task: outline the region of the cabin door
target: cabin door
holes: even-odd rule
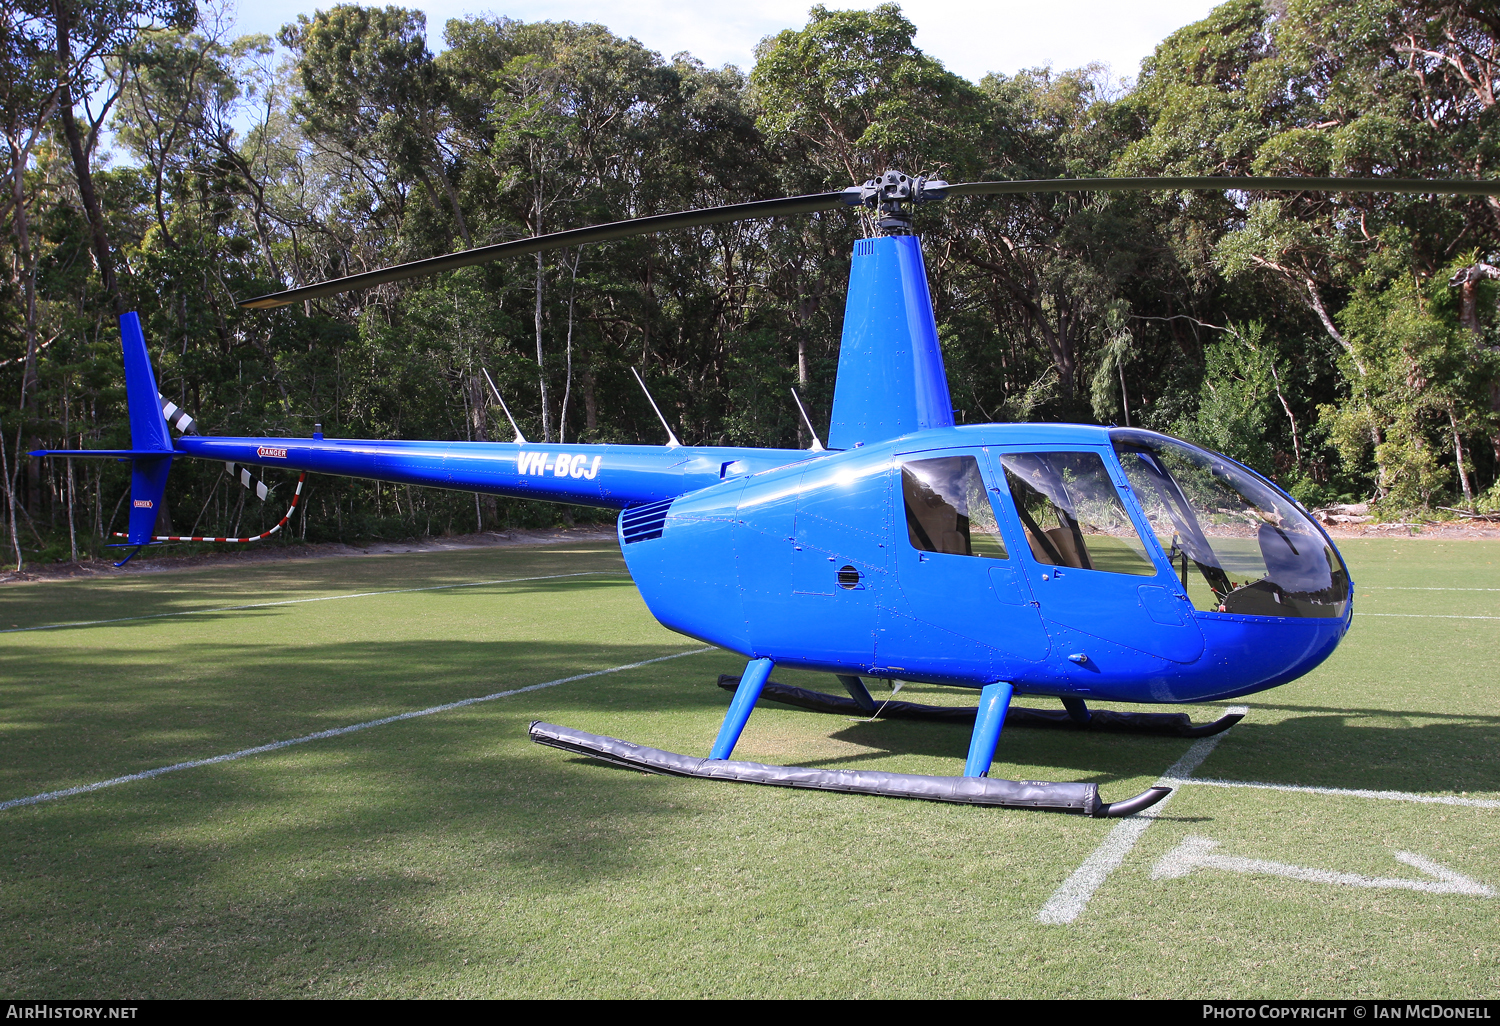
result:
[[[883,664],[912,673],[974,682],[983,679],[1005,679],[1046,658],[1051,644],[1034,606],[1015,551],[1017,538],[1009,538],[995,512],[1000,484],[991,476],[989,459],[984,449],[931,451],[901,455],[894,481],[891,545],[898,589],[884,605],[878,655]]]
[[[1158,567],[1124,501],[1103,454],[1093,449],[1024,451],[1007,448],[995,450],[996,459],[1024,537],[1021,553],[1042,618],[1059,644],[1073,646],[1080,642],[1063,639],[1071,630],[1176,662],[1191,662],[1203,653],[1203,637],[1189,608],[1165,578],[1167,571]]]
[[[800,650],[814,656],[812,662],[845,672],[870,673],[874,656],[877,607],[887,574],[886,542],[890,483],[890,466],[883,461],[869,465],[814,465],[801,476],[793,534],[791,593],[786,605],[787,631],[803,638]]]

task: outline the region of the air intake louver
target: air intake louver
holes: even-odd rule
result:
[[[621,527],[624,543],[629,544],[661,537],[666,517],[673,500],[669,499],[627,510],[621,516]]]

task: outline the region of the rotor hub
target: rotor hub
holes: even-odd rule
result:
[[[914,204],[945,199],[948,183],[923,176],[911,176],[897,170],[888,170],[881,176],[845,191],[852,203],[866,205],[878,214],[877,228],[882,235],[912,235]]]

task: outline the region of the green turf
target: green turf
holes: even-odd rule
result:
[[[229,762],[0,813],[0,996],[368,996],[1496,996],[1500,966],[1500,900],[1319,885],[1203,869],[1177,880],[1151,880],[1151,864],[1190,833],[1214,838],[1225,853],[1376,876],[1418,876],[1390,853],[1413,851],[1500,888],[1500,810],[1189,786],[1070,926],[1040,926],[1035,912],[1114,826],[1105,820],[646,777],[529,744],[525,725],[539,718],[681,751],[705,752],[728,700],[713,678],[741,668],[732,654],[710,652]],[[588,571],[588,576],[389,594],[4,635],[0,658],[0,801],[700,647],[657,626],[644,609],[612,544],[307,562],[0,589],[0,629]],[[1500,620],[1361,616],[1335,657],[1304,680],[1262,695],[1198,771],[1200,777],[1500,797]],[[765,761],[958,773],[967,740],[962,728],[821,716],[767,705],[756,711],[737,756]],[[1394,590],[1500,588],[1500,542],[1346,542],[1361,612],[1500,617],[1500,592]],[[1098,781],[1109,799],[1137,792],[1186,751],[1187,741],[1012,730],[1002,740],[996,776]],[[827,689],[822,678],[778,671],[777,680]]]

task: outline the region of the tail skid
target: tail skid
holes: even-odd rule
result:
[[[151,536],[149,543],[182,542],[249,543],[264,540],[279,532],[290,520],[298,507],[307,474],[304,472],[299,476],[291,505],[286,513],[276,525],[266,531],[254,536],[240,537],[205,536]],[[122,532],[113,532],[113,537],[128,537]],[[136,543],[126,542],[127,546]],[[122,565],[126,561],[122,561],[117,566]]]

